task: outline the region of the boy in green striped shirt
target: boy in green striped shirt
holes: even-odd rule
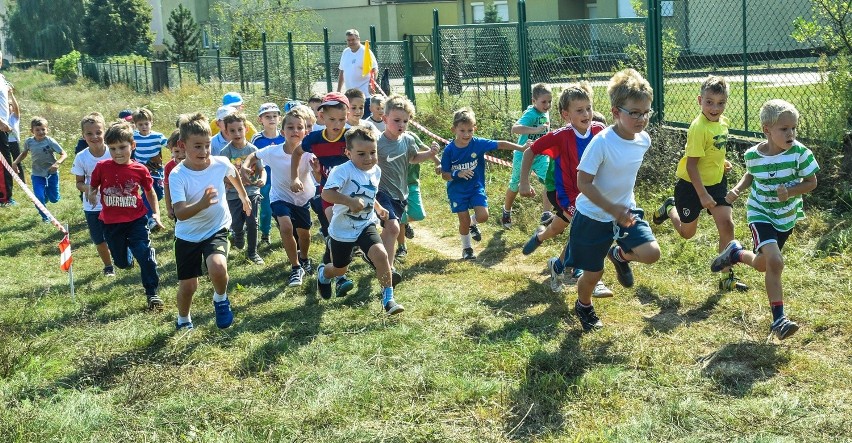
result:
[[[745,189],[749,189],[747,204],[747,218],[754,242],[754,252],[744,250],[737,240],[733,240],[711,263],[711,271],[716,272],[737,263],[743,263],[765,274],[765,284],[774,320],[770,327],[771,335],[782,340],[794,334],[800,327],[785,316],[781,276],[784,266],[784,262],[781,251],[797,220],[804,217],[801,195],[816,189],[819,167],[811,151],[796,140],[796,135],[799,113],[793,105],[783,100],[774,99],[767,102],[761,107],[760,116],[762,127],[767,140],[748,149],[744,156],[747,172],[725,198],[730,202],[734,202]]]

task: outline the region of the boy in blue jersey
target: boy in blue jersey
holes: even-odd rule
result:
[[[499,149],[523,151],[525,146],[506,141],[497,141],[475,137],[476,122],[474,112],[469,108],[464,107],[454,113],[452,131],[456,136],[445,149],[441,161],[442,176],[447,182],[447,191],[452,213],[457,213],[459,220],[459,230],[462,246],[462,259],[471,260],[476,258],[471,243],[471,218],[468,210],[474,209],[476,222],[483,223],[488,219],[488,204],[485,189],[485,155],[488,151]]]
[[[152,130],[153,120],[153,113],[148,108],[139,108],[132,115],[133,122],[136,128],[133,137],[136,144],[135,159],[147,167],[153,180],[153,186],[158,202],[149,202],[143,193],[143,201],[148,211],[148,228],[152,231],[156,231],[159,225],[155,222],[151,216],[153,212],[151,206],[158,203],[164,196],[163,185],[164,172],[162,158],[162,149],[167,145],[167,139],[163,134]]]
[[[263,129],[249,141],[259,150],[271,145],[278,145],[284,143],[284,136],[279,131],[279,125],[281,114],[279,107],[274,103],[265,103],[260,106],[258,113],[258,119]],[[267,180],[263,187],[260,190],[262,198],[260,204],[258,224],[261,232],[261,237],[260,244],[267,245],[271,245],[269,237],[271,230],[272,213],[270,203],[270,198],[271,180]],[[267,164],[265,168],[268,178],[272,172]]]

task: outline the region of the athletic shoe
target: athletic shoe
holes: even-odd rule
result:
[[[482,238],[480,229],[479,229],[477,224],[474,224],[470,226],[470,230],[469,230],[471,237],[474,241],[481,241]]]
[[[305,275],[312,275],[314,271],[314,267],[311,259],[310,258],[306,258],[304,259],[300,258],[298,259],[299,261],[301,266],[305,273]]]
[[[550,211],[544,211],[541,216],[540,221],[541,224],[545,226],[549,225],[552,222],[555,215]]]
[[[109,266],[105,266],[103,270],[103,275],[109,277],[113,277],[116,275],[114,270],[114,266],[110,265]]]
[[[465,260],[472,260],[476,259],[473,248],[464,248],[462,254],[462,259]]]
[[[503,228],[507,229],[511,228],[512,221],[511,216],[511,212],[504,209],[502,211],[501,224]]]
[[[556,293],[563,292],[564,286],[562,280],[563,273],[558,273],[555,268],[556,264],[560,259],[556,257],[553,257],[548,260],[548,267],[550,274],[549,282],[551,290]]]
[[[288,282],[288,287],[294,287],[302,285],[304,276],[305,276],[304,268],[300,267],[292,269],[289,275]]]
[[[385,303],[384,303],[383,307],[387,315],[392,315],[400,313],[404,311],[404,307],[400,304],[396,303],[394,299],[392,298]]]
[[[331,283],[321,283],[320,279],[324,272],[325,264],[320,264],[317,270],[317,279],[316,277],[317,290],[321,297],[327,300],[331,298],[332,294]]]
[[[395,258],[400,260],[404,260],[407,255],[407,247],[404,245],[400,244],[397,249],[395,253]]]
[[[342,297],[346,296],[348,292],[354,288],[354,282],[350,279],[344,276],[336,278],[335,285],[335,293],[336,297]]]
[[[245,241],[244,237],[239,237],[235,235],[233,235],[231,241],[231,246],[235,248],[236,249],[243,249],[245,246]]]
[[[525,255],[529,255],[537,249],[542,243],[538,238],[539,233],[544,231],[540,229],[537,229],[523,247],[521,252]]]
[[[161,311],[163,308],[163,301],[158,295],[154,294],[146,294],[148,310],[152,310]]]
[[[187,330],[193,330],[194,326],[192,322],[190,322],[178,323],[176,320],[175,327],[176,325],[176,330],[186,329]]]
[[[593,306],[585,307],[581,307],[578,300],[575,304],[574,310],[582,327],[586,331],[597,330],[603,328],[603,324],[596,314]]]
[[[724,269],[730,267],[738,262],[737,257],[738,253],[743,250],[741,244],[736,240],[732,240],[719,255],[716,256],[711,263],[711,272],[719,272]]]
[[[598,281],[593,290],[592,295],[593,298],[606,298],[613,297],[614,294],[612,290],[605,285],[602,281]]]
[[[271,244],[270,238],[269,235],[262,235],[260,242],[261,245],[270,246]]]
[[[728,277],[727,277],[719,281],[719,289],[723,291],[727,291],[736,290],[740,292],[745,292],[750,288],[746,284],[741,282],[740,279],[735,276],[733,270],[730,270]]]
[[[783,340],[791,336],[797,332],[800,326],[785,316],[780,318],[771,324],[770,331],[770,335],[774,335],[778,340]]]
[[[653,222],[658,225],[663,223],[669,219],[668,211],[670,207],[674,205],[675,201],[674,197],[668,197],[658,209],[654,212],[653,217]]]
[[[632,287],[634,283],[633,273],[628,262],[623,262],[615,258],[615,255],[617,246],[612,246],[606,255],[613,264],[617,274],[618,281],[623,287],[628,288]]]
[[[574,267],[570,274],[567,272],[563,272],[563,283],[570,285],[576,285],[578,280],[583,274],[583,270]]]
[[[223,329],[228,328],[232,324],[233,320],[233,312],[230,306],[230,300],[226,298],[226,299],[220,302],[213,302],[215,312],[216,324],[218,328]]]
[[[247,256],[247,259],[257,265],[264,265],[265,263],[263,259],[256,253]]]
[[[410,223],[407,223],[405,227],[405,237],[409,239],[414,239],[415,235],[413,228],[412,228]]]
[[[402,275],[393,268],[391,268],[392,283],[392,287],[395,288],[403,279]]]

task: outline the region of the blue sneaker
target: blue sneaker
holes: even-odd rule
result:
[[[180,323],[176,322],[175,324],[176,328],[178,331],[182,329],[190,330],[194,330],[194,326],[192,322],[188,322]]]
[[[729,268],[738,262],[737,257],[738,253],[743,250],[741,244],[736,240],[732,240],[719,255],[716,256],[711,263],[711,272],[719,272],[725,268]]]
[[[783,340],[791,336],[798,331],[799,325],[784,316],[773,322],[770,327],[770,336],[773,335],[779,340]]]
[[[544,231],[537,229],[527,242],[522,249],[522,253],[525,255],[529,255],[535,251],[542,243],[538,238],[538,234]]]
[[[345,297],[354,287],[354,282],[348,278],[344,275],[336,279],[335,286],[335,293],[336,297]]]
[[[228,328],[232,324],[233,320],[233,313],[231,309],[229,299],[226,299],[220,302],[213,302],[215,312],[216,322],[217,327],[221,329]]]

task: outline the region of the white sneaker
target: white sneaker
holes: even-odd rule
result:
[[[552,258],[548,260],[548,268],[550,272],[550,276],[549,281],[551,289],[554,293],[560,293],[563,291],[564,287],[562,279],[562,273],[557,273],[555,270],[555,263],[560,259],[556,257],[552,257]]]
[[[592,298],[606,298],[613,297],[614,294],[611,289],[608,288],[602,281],[598,281],[592,293]]]

